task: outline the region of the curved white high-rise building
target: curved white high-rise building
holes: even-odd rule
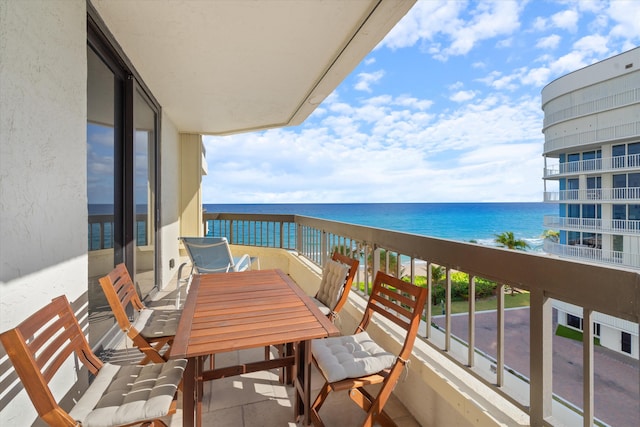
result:
[[[558,215],[545,217],[544,228],[560,231],[557,241],[546,240],[544,247],[545,252],[562,257],[607,264],[640,271],[640,48],[636,48],[555,79],[542,89],[542,97],[545,168],[543,177],[545,184],[544,201],[560,204]],[[603,346],[638,357],[638,324],[596,313],[595,331]],[[582,308],[556,302],[559,323],[582,330]],[[615,283],[602,283],[611,289],[611,297],[615,299]],[[580,283],[575,283],[576,292],[580,292]]]

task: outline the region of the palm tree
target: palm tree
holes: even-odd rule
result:
[[[559,231],[551,230],[548,229],[543,231],[542,237],[551,241],[551,242],[558,243],[559,241]]]
[[[386,273],[394,275],[397,267],[398,260],[397,255],[389,251],[389,271],[386,271],[386,265],[387,251],[384,249],[380,249],[379,254],[380,269]],[[369,253],[367,262],[368,270],[371,272],[373,268],[373,251]],[[401,278],[404,272],[404,267],[400,266],[400,276]]]
[[[499,246],[509,248],[507,249],[525,250],[531,246],[525,241],[521,239],[516,239],[513,232],[509,231],[508,232],[504,232],[496,235],[495,241]]]
[[[513,232],[504,232],[496,235],[495,242],[501,246],[510,249],[525,250],[531,246],[525,241],[521,239],[516,239]],[[507,285],[507,287],[510,291],[510,294],[513,296],[516,290],[513,286]]]

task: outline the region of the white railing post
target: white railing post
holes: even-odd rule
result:
[[[468,359],[467,363],[469,367],[474,367],[475,343],[475,276],[469,274],[468,301]]]
[[[594,368],[593,364],[594,350],[593,337],[594,339],[593,326],[593,313],[591,309],[583,308],[583,427],[590,427],[593,425],[594,411]]]
[[[426,325],[425,338],[431,338],[431,325],[432,313],[432,309],[433,287],[432,274],[431,269],[433,264],[431,262],[427,262],[426,265],[427,284],[426,285],[428,289],[427,294],[426,317],[425,321]]]
[[[451,350],[451,286],[452,288],[451,279],[451,270],[448,266],[446,270],[445,311],[445,346],[444,350],[448,352]]]
[[[544,426],[544,420],[551,416],[552,412],[552,301],[545,295],[543,289],[532,289],[530,295],[530,426]]]
[[[499,284],[497,290],[497,314],[496,319],[497,323],[497,327],[496,370],[496,385],[501,388],[504,384],[504,307],[504,296],[505,284]]]

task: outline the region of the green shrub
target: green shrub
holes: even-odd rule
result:
[[[469,276],[466,272],[451,272],[451,297],[452,301],[466,301],[469,297]],[[485,298],[494,295],[497,287],[497,283],[486,279],[476,277],[475,283],[476,285],[476,299]],[[434,283],[432,291],[432,304],[437,304],[445,299],[445,278],[438,283]],[[426,277],[422,277],[420,282],[422,286],[426,286]],[[418,278],[416,278],[416,284],[418,284]]]

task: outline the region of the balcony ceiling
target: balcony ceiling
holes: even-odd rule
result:
[[[340,83],[383,38],[414,4],[416,0],[335,0],[315,1],[271,0],[267,1],[241,0],[196,1],[192,0],[155,1],[137,0],[124,1],[90,0],[125,53],[179,131],[184,132],[221,135],[300,124]]]

